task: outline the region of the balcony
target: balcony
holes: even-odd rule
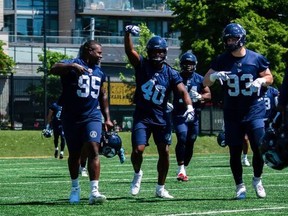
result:
[[[80,14],[90,15],[95,14],[99,15],[126,16],[139,16],[143,17],[147,16],[152,17],[172,17],[172,11],[168,7],[164,0],[107,0],[97,1],[85,0],[81,0],[76,6],[76,11]]]

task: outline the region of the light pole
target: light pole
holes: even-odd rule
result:
[[[43,61],[44,79],[44,125],[48,124],[47,123],[46,121],[47,109],[47,66],[46,45],[47,41],[46,40],[46,0],[43,0]]]

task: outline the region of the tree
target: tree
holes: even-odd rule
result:
[[[47,98],[48,104],[53,103],[51,102],[57,101],[61,93],[62,89],[59,77],[48,73],[47,80]],[[41,81],[41,85],[36,86],[36,85],[32,84],[26,89],[26,93],[27,92],[31,95],[33,99],[36,104],[44,105],[44,76],[43,76]],[[74,57],[58,52],[56,52],[48,50],[46,51],[47,67],[47,71],[49,71],[53,65],[63,59],[68,59]],[[44,69],[42,65],[37,68],[37,73],[44,73]],[[38,55],[39,61],[43,62],[44,61],[44,57],[43,53]]]
[[[3,41],[0,40],[0,60],[1,58],[0,65],[0,75],[5,75],[9,73],[14,72],[13,69],[15,66],[16,65],[13,59],[4,52],[3,46],[6,45]]]
[[[244,1],[240,0],[195,0],[191,1],[181,0],[167,0],[175,18],[172,27],[181,31],[181,49],[183,52],[192,49],[198,59],[198,69],[200,73],[205,74],[209,68],[210,63],[212,59],[223,51],[223,45],[221,39],[223,28],[231,22],[236,22],[241,24],[247,31],[247,48],[254,50],[264,55],[271,63],[270,68],[274,76],[274,84],[277,88],[281,84],[283,75],[285,68],[286,55],[288,44],[288,1],[284,0],[276,0],[272,1],[266,0],[248,0]]]

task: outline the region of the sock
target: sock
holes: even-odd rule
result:
[[[156,189],[158,191],[163,190],[164,189],[164,185],[161,185],[157,184]]]
[[[60,154],[63,155],[65,153],[62,151],[60,151]]]
[[[247,159],[247,154],[243,154],[243,159]]]
[[[185,167],[183,163],[182,165],[178,166],[178,173],[184,173],[182,174],[186,175]]]
[[[58,147],[57,147],[54,149],[58,151]]]
[[[90,180],[90,185],[91,191],[93,191],[97,190],[98,191],[99,184],[99,180],[92,180],[91,182]]]
[[[71,179],[72,187],[79,187],[79,183],[78,178],[76,179]]]

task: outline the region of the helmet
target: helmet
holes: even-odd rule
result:
[[[226,132],[222,131],[218,134],[217,139],[217,143],[220,145],[218,146],[225,147],[228,145],[225,143],[225,133]]]
[[[148,42],[146,47],[148,56],[148,59],[153,62],[151,63],[157,64],[161,64],[165,61],[167,54],[167,52],[168,48],[167,43],[165,39],[159,36],[153,36]],[[163,54],[159,55],[160,54],[154,54],[156,53],[152,52],[156,50],[163,50]]]
[[[42,134],[45,138],[49,138],[52,137],[53,133],[53,130],[51,129],[44,129],[42,130]]]
[[[194,72],[196,70],[197,60],[196,56],[193,54],[189,52],[187,52],[183,54],[180,58],[180,66],[182,71]],[[189,62],[191,64],[186,64]]]
[[[119,153],[117,152],[121,149],[122,145],[122,141],[119,135],[115,132],[104,132],[101,139],[101,152],[105,157],[110,158],[114,157],[114,156]]]
[[[262,140],[261,141],[260,151],[262,155],[262,157],[265,163],[270,167],[277,170],[281,170],[288,166],[288,141],[287,130],[285,130],[283,126],[280,129],[276,130],[275,129],[271,127],[267,129],[265,134]]]
[[[246,41],[246,32],[244,28],[239,24],[234,23],[230,23],[232,24],[229,24],[224,28],[222,37],[224,44],[225,49],[231,52],[243,46],[245,46],[244,45]],[[237,42],[233,44],[227,44],[227,39],[229,38],[238,38]]]

